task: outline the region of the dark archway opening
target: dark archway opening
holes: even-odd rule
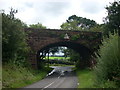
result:
[[[88,67],[90,67],[91,63],[90,62],[92,53],[93,55],[92,51],[89,51],[91,50],[86,47],[80,44],[72,42],[66,41],[64,42],[59,42],[51,44],[48,45],[41,49],[37,52],[37,59],[38,69],[42,68],[40,67],[42,63],[42,59],[44,58],[40,58],[44,55],[40,55],[41,52],[48,51],[50,48],[55,47],[61,47],[59,46],[66,47],[72,49],[78,53],[79,53],[80,57],[79,61],[80,59],[80,63],[76,65],[78,66],[77,67],[82,69]]]

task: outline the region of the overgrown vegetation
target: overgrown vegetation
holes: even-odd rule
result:
[[[108,15],[105,19],[105,23],[107,28],[104,30],[104,34],[108,34],[109,32],[114,33],[114,32],[118,32],[119,36],[120,34],[120,1],[119,0],[115,0],[112,4],[111,2],[110,5],[106,7],[108,14]]]
[[[44,78],[46,75],[51,69],[49,68],[45,68],[42,70],[32,70],[31,68],[27,68],[22,66],[16,66],[18,65],[11,63],[13,62],[9,63],[11,62],[7,63],[3,66],[3,75],[2,73],[3,78],[3,82],[2,87],[5,88],[18,88],[26,86],[35,82]]]
[[[97,63],[93,70],[86,69],[84,70],[77,70],[77,74],[78,78],[80,84],[79,84],[78,88],[119,88],[120,86],[120,50],[119,46],[120,42],[120,38],[119,35],[114,33],[113,35],[111,34],[109,34],[109,38],[104,38],[102,44],[98,53],[99,53],[99,57],[97,54]]]
[[[29,25],[30,28],[41,29],[46,29],[47,27],[42,25],[42,24],[38,22],[37,24],[33,24]]]
[[[83,69],[85,70],[78,70],[76,71],[78,78],[78,83],[79,81],[78,88],[94,88],[94,74],[92,70],[88,69]]]
[[[26,42],[25,31],[24,33],[23,29],[25,26],[25,24],[20,20],[15,18],[14,15],[16,12],[17,14],[17,10],[15,10],[11,8],[10,14],[5,14],[3,11],[2,16],[2,61],[3,63],[8,62],[11,60],[17,63],[18,64],[24,63],[25,58],[26,60],[27,53],[29,49],[27,46]]]
[[[106,8],[108,12],[108,16],[106,17],[105,22],[103,25],[98,25],[94,27],[93,27],[89,30],[99,31],[103,32],[103,34],[105,37],[102,43],[102,46],[100,47],[99,56],[97,56],[97,64],[94,70],[94,71],[95,72],[91,71],[93,76],[94,76],[94,79],[91,80],[90,83],[86,83],[91,79],[91,73],[88,73],[88,75],[86,75],[86,72],[82,71],[78,71],[77,74],[80,80],[79,81],[80,83],[79,88],[88,88],[86,87],[93,88],[119,88],[120,86],[120,47],[119,49],[120,39],[119,35],[120,33],[120,22],[119,18],[120,14],[120,1],[118,1],[116,0],[108,6]],[[83,80],[85,78],[81,75],[86,76],[87,79]],[[111,34],[108,33],[110,32]],[[117,34],[115,33],[118,32]],[[85,82],[82,82],[83,81]]]
[[[101,87],[119,87],[120,85],[120,48],[118,48],[118,46],[120,43],[120,36],[119,38],[118,34],[110,35],[112,34],[108,35],[111,37],[108,38],[103,40],[103,44],[100,49],[99,54],[100,56],[97,57],[97,64],[95,68],[95,82],[96,86]]]
[[[67,58],[63,57],[55,56],[50,56],[49,59],[54,60],[69,60],[71,58],[69,57],[65,57]],[[48,58],[46,57],[45,57],[46,59]]]
[[[17,19],[14,16],[16,12],[17,14],[17,10],[14,10],[12,7],[10,13],[11,14],[5,14],[3,11],[2,16],[2,60],[3,64],[2,73],[2,87],[5,88],[16,88],[23,87],[37,81],[42,79],[51,69],[43,67],[42,70],[32,70],[30,65],[27,61],[27,59],[28,55],[27,55],[30,50],[31,49],[27,46],[26,37],[26,33],[24,31],[24,27],[27,27],[21,20]]]
[[[73,15],[69,17],[68,18],[65,23],[64,22],[61,26],[60,25],[61,29],[66,30],[88,30],[92,27],[96,26],[98,24],[93,20],[92,20],[85,18],[74,15]]]

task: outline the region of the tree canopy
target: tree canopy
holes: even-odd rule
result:
[[[87,30],[91,28],[92,27],[96,26],[97,24],[94,20],[86,19],[88,18],[79,17],[75,15],[73,15],[69,17],[68,18],[65,23],[64,22],[61,26],[61,29],[74,30]]]
[[[109,4],[111,5],[106,7],[108,14],[105,20],[105,24],[106,24],[108,29],[106,29],[106,33],[110,32],[109,31],[113,33],[114,31],[115,29],[115,31],[118,30],[120,34],[120,1],[118,0],[119,1],[114,1],[114,2]]]
[[[30,28],[41,29],[46,29],[46,26],[44,26],[40,23],[36,23],[38,24],[33,24],[29,25]]]
[[[25,24],[20,20],[15,18],[14,15],[14,14],[18,12],[16,11],[15,10],[11,8],[10,14],[5,14],[3,11],[2,16],[2,56],[3,62],[6,62],[10,60],[17,60],[24,59],[26,54],[28,50],[28,49],[25,38],[25,34],[23,30]]]

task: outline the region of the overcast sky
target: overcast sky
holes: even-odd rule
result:
[[[94,20],[98,23],[100,24],[103,23],[103,18],[106,17],[107,13],[106,12],[106,8],[105,10],[106,5],[109,5],[109,2],[113,2],[115,0],[0,0],[0,9],[4,9],[7,14],[10,10],[10,6],[11,7],[18,10],[18,12],[15,16],[24,22],[29,25],[30,24],[37,24],[38,22],[41,23],[48,28],[55,29],[59,29],[61,24],[67,20],[69,16],[74,15],[80,16],[81,17],[85,17],[89,19]]]

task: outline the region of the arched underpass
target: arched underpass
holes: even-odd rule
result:
[[[29,57],[28,59],[31,64],[32,67],[36,69],[40,68],[38,64],[41,64],[42,60],[40,60],[40,52],[43,52],[45,50],[50,50],[48,49],[54,47],[59,46],[64,46],[72,49],[79,53],[81,57],[80,62],[80,68],[84,68],[90,66],[91,66],[92,59],[91,55],[98,49],[99,45],[101,42],[102,37],[102,33],[100,32],[92,32],[86,31],[66,30],[48,29],[39,29],[27,28],[26,27],[25,32],[27,32],[27,42],[31,49],[31,52],[29,53]],[[62,76],[63,75],[58,75],[57,77],[56,73],[54,77],[54,75],[49,76],[41,81],[41,82],[36,83],[32,85],[28,86],[28,88],[34,88],[38,87],[43,89],[48,88],[76,88],[77,86],[77,80],[78,80],[74,72],[70,72],[72,73],[68,73]],[[66,34],[69,38],[65,39]],[[68,69],[67,67],[64,67],[64,69],[66,68]],[[71,67],[69,67],[70,70]]]
[[[72,49],[78,53],[80,54],[80,60],[79,58],[80,62],[79,68],[81,68],[81,69],[86,67],[90,67],[91,66],[91,62],[90,59],[91,61],[91,56],[93,53],[91,50],[84,46],[78,43],[76,43],[68,41],[66,42],[67,41],[63,42],[59,42],[51,44],[48,45],[39,50],[38,49],[37,56],[37,63],[39,64],[38,66],[37,64],[38,68],[40,68],[40,64],[42,63],[41,57],[43,56],[41,55],[40,54],[40,53],[46,50],[47,52],[50,48],[55,47],[61,47],[59,46],[66,47]]]
[[[30,88],[33,87],[31,88],[35,87],[34,88],[38,87],[43,89],[48,88],[77,88],[78,82],[78,78],[75,73],[72,69],[74,67],[70,66],[63,66],[59,67],[57,66],[55,67],[54,67],[52,71],[48,74],[47,73],[47,77],[44,79],[34,84],[27,87],[25,88]],[[63,42],[59,42],[47,45],[41,49],[39,51],[38,49],[37,56],[37,63],[39,63],[37,64],[42,63],[42,60],[40,60],[40,53],[44,51],[44,50],[48,50],[53,47],[62,46],[73,49],[74,50],[80,54],[82,60],[80,62],[80,68],[84,68],[90,66],[90,61],[88,60],[92,57],[89,56],[91,56],[93,52],[91,50],[84,46],[80,44],[76,43],[74,43],[69,41],[65,42],[67,41]],[[38,68],[39,69],[41,67],[38,67]],[[40,65],[38,65],[36,65],[38,66]]]

